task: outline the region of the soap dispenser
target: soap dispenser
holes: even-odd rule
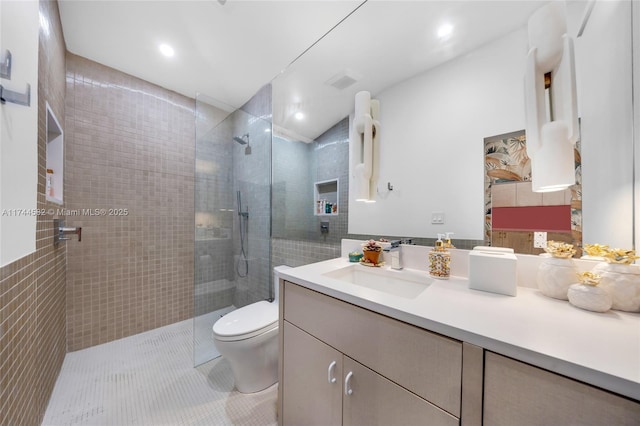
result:
[[[451,239],[451,235],[455,235],[454,234],[453,232],[446,232],[445,235],[446,233],[444,244],[444,248],[447,249],[455,248],[455,247],[452,243]]]
[[[445,234],[438,234],[438,239],[435,243],[435,247],[429,254],[429,272],[431,277],[438,279],[448,279],[450,275],[450,263],[451,257],[449,252],[446,248],[442,239]]]

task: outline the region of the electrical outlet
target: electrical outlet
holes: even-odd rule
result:
[[[432,212],[432,218],[431,223],[434,224],[444,224],[445,222],[445,213],[443,212]]]
[[[547,232],[534,232],[534,241],[533,239],[534,248],[545,248],[547,245]]]

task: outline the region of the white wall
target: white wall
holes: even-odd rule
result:
[[[27,83],[31,84],[31,107],[8,103],[0,105],[0,267],[35,251],[36,229],[36,216],[22,213],[16,216],[12,209],[28,210],[35,209],[37,205],[37,196],[38,162],[37,158],[38,62],[39,6],[38,1],[25,0],[21,1],[0,1],[0,49],[10,49],[13,61],[11,80],[2,79],[1,83],[5,88],[23,93]]]
[[[379,195],[376,203],[359,203],[349,200],[349,232],[361,234],[433,237],[439,232],[452,231],[457,239],[483,239],[484,203],[484,138],[523,129],[525,124],[523,79],[527,40],[526,31],[520,30],[462,57],[389,88],[376,96],[381,105],[380,164]],[[431,225],[431,212],[445,212],[446,221],[445,225]],[[392,183],[394,190],[386,194],[387,181]]]

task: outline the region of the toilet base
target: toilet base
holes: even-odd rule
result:
[[[219,352],[229,363],[234,376],[236,389],[241,393],[254,393],[270,387],[278,381],[278,326],[260,335],[237,341],[224,341],[214,338],[215,345]]]

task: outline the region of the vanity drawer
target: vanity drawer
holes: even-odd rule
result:
[[[462,343],[402,322],[347,303],[288,282],[284,284],[284,318],[307,332],[396,383],[454,415],[460,417],[462,367]]]

